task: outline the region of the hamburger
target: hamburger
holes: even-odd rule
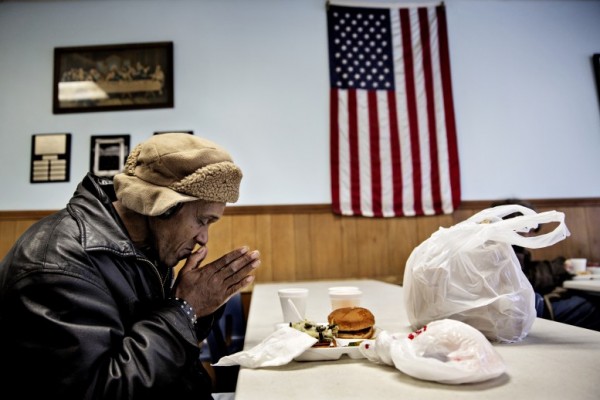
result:
[[[372,337],[374,333],[374,329],[375,319],[373,314],[368,309],[360,307],[343,307],[345,308],[334,309],[328,316],[328,323],[331,325],[338,325],[337,337],[343,339],[368,339]]]

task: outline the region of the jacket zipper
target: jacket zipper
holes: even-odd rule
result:
[[[164,279],[164,281],[157,267],[154,263],[149,260],[145,258],[136,258],[140,261],[142,261],[150,265],[155,273],[157,277],[162,290],[163,299],[166,298],[165,287],[165,285],[168,279],[169,275],[170,275],[168,270],[167,273]]]

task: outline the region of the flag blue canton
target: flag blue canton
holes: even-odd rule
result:
[[[330,54],[330,79],[331,87],[341,89],[390,90],[394,90],[394,73],[392,51],[392,36],[389,10],[381,9],[353,8],[336,6],[330,6],[328,29]]]

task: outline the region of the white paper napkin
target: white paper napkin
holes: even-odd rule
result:
[[[248,350],[235,353],[221,358],[214,366],[230,366],[239,365],[249,368],[257,368],[283,365],[288,363],[318,341],[317,339],[307,334],[288,326],[285,326],[275,331],[256,346]]]

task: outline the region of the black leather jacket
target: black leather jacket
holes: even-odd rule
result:
[[[2,398],[26,398],[73,399],[197,399],[211,398],[211,381],[199,361],[199,342],[206,338],[215,316],[200,319],[195,329],[177,303],[168,299],[172,271],[162,271],[146,256],[134,247],[111,204],[111,194],[103,190],[98,179],[88,175],[79,185],[66,208],[41,220],[25,232],[0,264],[0,357]]]

